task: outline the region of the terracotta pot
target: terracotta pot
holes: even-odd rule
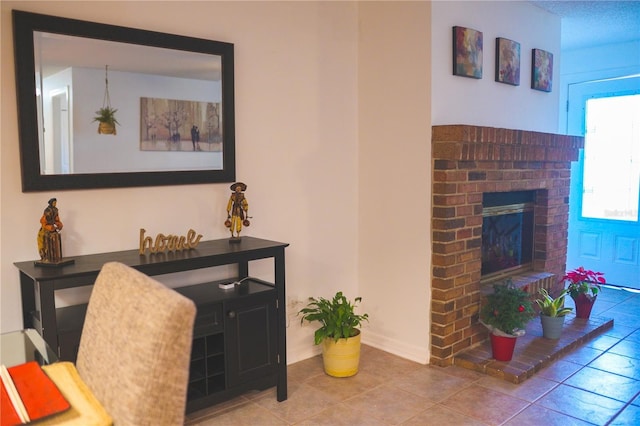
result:
[[[498,336],[492,333],[490,334],[493,358],[498,361],[509,361],[512,359],[516,343],[517,337]]]
[[[576,317],[583,319],[588,319],[591,313],[593,305],[596,299],[596,295],[591,298],[586,295],[582,293],[577,296],[572,298],[574,301],[576,308]]]

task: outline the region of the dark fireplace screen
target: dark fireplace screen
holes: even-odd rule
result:
[[[482,255],[482,263],[481,272],[483,276],[523,269],[531,265],[533,248],[534,200],[535,194],[532,190],[503,193],[483,193]]]

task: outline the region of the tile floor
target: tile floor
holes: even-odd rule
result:
[[[365,345],[362,349],[360,371],[352,378],[333,379],[322,372],[322,362],[319,356],[289,366],[288,401],[276,402],[275,388],[260,392],[254,392],[187,416],[186,424],[202,426],[217,425],[477,425],[640,425],[640,295],[622,290],[604,289],[597,301],[592,314],[614,318],[614,327],[569,353],[521,384],[515,384],[455,366],[445,368],[418,364]]]

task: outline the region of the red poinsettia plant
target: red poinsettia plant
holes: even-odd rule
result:
[[[604,273],[585,269],[581,266],[569,272],[568,272],[563,276],[562,280],[569,283],[568,284],[567,290],[571,297],[575,299],[581,294],[585,294],[589,298],[593,298],[597,295],[601,288],[600,284],[606,284]]]

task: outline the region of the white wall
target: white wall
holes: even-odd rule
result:
[[[430,4],[425,2],[370,2],[360,4],[359,94],[359,207],[358,216],[359,230],[358,247],[360,294],[371,319],[363,339],[382,349],[425,364],[429,358],[430,308],[430,238],[431,174],[430,147],[431,131],[429,94],[431,81],[429,31]]]
[[[559,96],[560,33],[561,29],[560,18],[526,2],[518,1],[434,1],[432,5],[432,70],[433,82],[431,95],[433,106],[432,121],[433,125],[454,124],[469,124],[557,133],[558,126]],[[473,28],[483,33],[483,76],[480,80],[452,75],[452,26]],[[521,51],[520,66],[520,86],[513,86],[495,81],[495,40],[498,36],[520,42]],[[531,90],[531,51],[534,47],[553,53],[554,57],[552,93]]]
[[[245,234],[291,243],[287,251],[287,294],[290,319],[288,333],[289,362],[293,362],[313,352],[311,327],[300,327],[294,312],[308,296],[328,296],[340,288],[348,294],[358,293],[357,227],[357,123],[357,6],[352,2],[105,2],[103,6],[91,2],[36,2],[2,1],[2,34],[1,185],[1,332],[22,328],[18,273],[12,262],[37,258],[36,236],[40,217],[48,199],[56,195],[64,227],[63,242],[66,256],[137,248],[140,227],[150,234],[164,233],[183,234],[191,227],[208,239],[229,237],[224,224],[230,184],[21,193],[11,22],[11,8],[230,42],[235,43],[237,178],[248,184],[247,194],[253,219]]]

